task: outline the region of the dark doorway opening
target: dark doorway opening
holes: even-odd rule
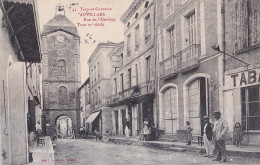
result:
[[[130,128],[131,126],[130,130],[129,135],[132,136],[132,111],[131,106],[128,106],[128,114],[129,118],[128,119],[130,123]]]
[[[101,130],[99,130],[100,126],[99,122],[100,124],[100,113],[94,120],[92,123],[92,132],[93,134],[95,129],[99,131],[101,134]]]
[[[125,124],[126,120],[125,122],[126,118],[126,113],[125,109],[122,109],[121,111],[122,115],[122,119],[123,131],[123,135],[125,135]]]
[[[143,105],[143,119],[142,124],[144,121],[146,117],[148,121],[148,127],[152,126],[150,125],[154,123],[153,114],[153,102],[145,102],[141,105]]]
[[[119,134],[119,130],[118,121],[118,111],[115,111],[114,115],[115,113],[115,124],[116,130],[116,134]]]
[[[203,118],[204,116],[208,115],[207,110],[207,105],[208,107],[207,102],[208,104],[207,97],[207,83],[206,85],[207,81],[206,81],[207,79],[205,78],[200,78],[199,82],[200,80],[200,113],[201,129],[201,136],[203,133],[203,128],[204,130],[203,125],[204,127]]]

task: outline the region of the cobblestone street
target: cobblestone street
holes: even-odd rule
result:
[[[120,165],[124,164],[135,165],[146,165],[170,164],[178,165],[180,164],[184,165],[195,164],[221,164],[218,162],[213,162],[211,159],[202,157],[199,153],[187,152],[182,153],[155,149],[136,146],[126,145],[117,145],[110,143],[95,142],[94,140],[76,139],[59,139],[54,143],[56,143],[55,156],[55,164],[59,165],[64,164],[89,165]],[[260,164],[260,159],[229,156],[228,158],[228,162],[222,164]]]

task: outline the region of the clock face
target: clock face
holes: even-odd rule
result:
[[[60,36],[56,36],[57,41],[59,42],[63,42],[64,41],[64,37],[59,35]]]

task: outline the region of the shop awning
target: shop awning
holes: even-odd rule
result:
[[[99,115],[100,111],[96,112],[91,114],[90,115],[86,121],[86,123],[91,123],[95,120],[98,115]]]

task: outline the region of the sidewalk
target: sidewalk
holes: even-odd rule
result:
[[[158,148],[180,152],[189,151],[191,151],[199,153],[205,152],[205,150],[203,146],[200,146],[197,144],[192,143],[190,146],[185,143],[181,142],[173,142],[153,141],[139,141],[137,137],[131,137],[128,140],[124,137],[111,136],[110,139],[110,141],[116,144],[124,144],[131,145],[142,146]],[[228,155],[236,156],[249,157],[256,158],[260,158],[260,147],[250,146],[244,146],[241,148],[237,147],[233,145],[226,145]]]
[[[54,152],[52,142],[49,136],[48,137],[44,137],[45,143],[45,145],[43,146],[40,144],[38,147],[36,141],[29,149],[29,151],[33,153],[32,155],[33,157],[33,162],[27,164],[30,165],[53,165],[55,164],[54,157]]]

